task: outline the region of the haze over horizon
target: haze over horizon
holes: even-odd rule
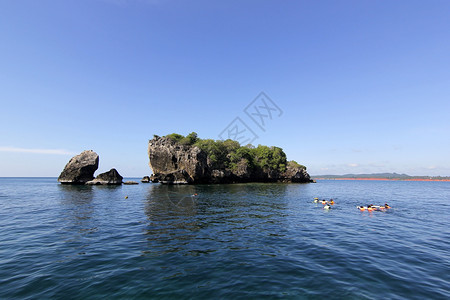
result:
[[[3,15],[0,21],[0,102],[0,176],[42,176],[57,177],[72,156],[90,148],[100,155],[99,173],[115,167],[123,177],[141,177],[152,173],[148,165],[147,142],[155,135],[197,132],[200,138],[227,138],[235,129],[245,130],[253,144],[282,147],[289,159],[306,165],[311,175],[333,175],[394,172],[414,176],[450,176],[448,153],[450,146],[450,55],[450,1],[444,1],[237,1],[184,1],[170,0],[17,1],[7,0],[0,3]]]

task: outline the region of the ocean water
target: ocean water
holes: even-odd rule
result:
[[[320,181],[315,184],[257,184],[166,186],[155,184],[140,184],[136,186],[70,186],[57,184],[56,178],[0,178],[0,299],[141,299],[145,298],[176,299],[448,299],[450,295],[450,182],[354,181]],[[393,208],[385,212],[362,212],[356,209],[356,205],[380,204],[389,203]],[[329,212],[312,202],[314,197],[334,198],[336,203]]]

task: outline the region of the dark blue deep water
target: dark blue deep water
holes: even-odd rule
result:
[[[171,186],[152,184],[111,187],[58,185],[55,178],[0,178],[0,299],[141,299],[145,298],[240,299],[278,298],[297,299],[448,299],[450,295],[450,182],[352,181],[320,181],[315,184],[258,184]],[[386,212],[360,212],[355,206],[362,204],[380,204],[389,203],[393,208]],[[313,197],[334,198],[336,203],[330,211],[323,210],[321,204],[312,203]]]

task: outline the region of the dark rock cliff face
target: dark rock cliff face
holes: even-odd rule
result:
[[[148,148],[149,164],[154,173],[151,177],[152,182],[158,182],[170,184],[223,183],[258,182],[311,182],[310,176],[305,169],[288,165],[284,172],[271,169],[253,169],[249,167],[245,159],[242,159],[233,170],[226,168],[214,169],[206,153],[196,146],[187,145],[183,145],[167,137],[159,137],[155,136],[149,143]]]
[[[149,164],[154,173],[152,177],[152,182],[173,183],[198,183],[207,182],[209,176],[206,153],[197,147],[182,145],[166,137],[156,137],[149,141],[148,151],[150,162]]]

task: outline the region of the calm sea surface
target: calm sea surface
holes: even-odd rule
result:
[[[143,298],[242,299],[277,298],[300,299],[450,299],[450,182],[352,181],[320,181],[315,184],[257,184],[170,186],[151,184],[112,187],[94,186],[67,186],[58,184],[55,178],[0,178],[0,299],[41,299],[45,298],[84,299],[139,299]],[[356,205],[381,204],[388,203],[394,208],[386,212],[359,212]],[[312,203],[313,197],[334,198],[336,203],[330,211],[322,210],[322,204]]]

